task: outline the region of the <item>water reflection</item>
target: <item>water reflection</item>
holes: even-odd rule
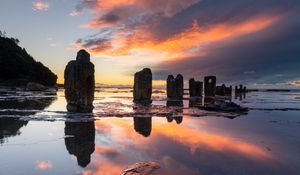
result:
[[[94,152],[95,148],[95,123],[93,122],[65,122],[65,144],[69,154],[76,156],[77,160],[79,166],[84,167],[85,167],[90,163],[91,159],[91,154]]]
[[[177,114],[171,113],[166,117],[168,122],[170,123],[173,122],[174,119],[178,125],[179,124],[182,123],[183,119],[183,101],[181,100],[167,100],[167,104],[166,102],[167,107],[175,107],[175,113]]]
[[[0,144],[3,144],[5,142],[5,138],[16,136],[21,134],[20,129],[28,124],[28,121],[24,121],[13,118],[0,118]]]
[[[134,128],[136,132],[144,136],[145,137],[146,137],[150,136],[152,127],[152,117],[136,117],[132,118],[134,119]]]
[[[241,100],[246,99],[246,93],[235,93],[235,99],[237,100],[238,99],[239,101],[243,101]]]

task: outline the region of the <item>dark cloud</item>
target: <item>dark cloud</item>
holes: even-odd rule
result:
[[[89,24],[93,27],[103,27],[103,24],[112,24],[107,33],[78,40],[78,43],[84,47],[96,51],[104,51],[112,48],[112,41],[118,37],[123,37],[126,44],[125,49],[130,48],[132,43],[137,40],[143,40],[145,35],[147,40],[159,45],[161,41],[165,41],[191,28],[193,21],[197,21],[201,29],[204,33],[219,25],[235,26],[249,20],[264,17],[279,17],[279,20],[274,24],[263,30],[241,36],[237,36],[217,42],[213,42],[202,45],[199,52],[204,53],[208,53],[204,56],[195,56],[187,58],[179,58],[174,61],[170,61],[161,63],[155,67],[154,76],[155,79],[165,80],[169,73],[183,73],[186,78],[192,77],[201,78],[205,75],[217,75],[219,82],[242,83],[272,83],[270,84],[282,83],[299,78],[300,72],[300,22],[300,0],[253,0],[202,0],[198,2],[193,0],[175,1],[170,0],[166,1],[148,1],[142,0],[137,3],[133,3],[127,6],[117,6],[103,12],[100,8],[101,15],[93,19]],[[81,10],[85,8],[95,9],[100,0],[85,0],[77,6],[77,10]],[[144,42],[138,42],[141,46]],[[182,43],[183,46],[188,43]],[[119,34],[123,32],[123,36]],[[133,36],[130,40],[129,36]]]
[[[111,48],[111,44],[109,40],[105,39],[101,39],[98,38],[94,39],[85,39],[87,40],[78,39],[76,42],[76,44],[79,44],[85,48],[90,48],[91,51],[96,52],[100,52],[105,50]]]
[[[194,20],[197,20],[200,25],[204,30],[210,28],[217,24],[231,23],[233,25],[242,22],[246,20],[257,16],[268,15],[274,15],[284,13],[295,9],[300,5],[300,1],[296,0],[259,0],[261,1],[253,0],[228,0],[224,1],[218,0],[202,0],[179,13],[174,16],[170,18],[162,16],[156,17],[158,16],[153,16],[152,22],[149,26],[149,30],[153,31],[154,35],[158,38],[162,39],[170,36],[180,32],[184,30],[191,25]]]
[[[300,77],[300,31],[300,22],[296,22],[300,20],[300,16],[296,11],[290,13],[274,25],[260,32],[237,38],[232,41],[225,41],[209,46],[205,49],[209,50],[209,55],[182,59],[179,61],[172,61],[161,64],[156,67],[156,79],[164,79],[170,73],[175,73],[179,72],[184,74],[186,78],[191,77],[201,78],[205,75],[217,75],[220,82],[226,82],[233,83],[237,82],[248,83],[269,83],[273,84],[278,83],[283,83]]]

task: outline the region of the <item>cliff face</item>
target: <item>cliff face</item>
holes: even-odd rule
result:
[[[45,66],[40,62],[35,61],[33,57],[28,54],[25,49],[18,46],[16,39],[3,37],[0,36],[0,85],[5,86],[21,86],[25,85],[29,82],[34,82],[42,84],[46,86],[51,86],[56,85],[57,77],[50,69]]]

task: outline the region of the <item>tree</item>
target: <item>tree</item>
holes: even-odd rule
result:
[[[6,32],[5,31],[1,31],[0,29],[0,37],[4,37],[5,39],[6,35]]]

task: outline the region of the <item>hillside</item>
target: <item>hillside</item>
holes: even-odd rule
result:
[[[41,62],[37,62],[31,55],[29,55],[25,49],[18,46],[18,39],[13,38],[9,38],[2,35],[0,38],[0,86],[23,86],[30,82],[34,82],[42,84],[46,86],[51,86],[56,85],[57,77],[48,67],[44,66]]]

